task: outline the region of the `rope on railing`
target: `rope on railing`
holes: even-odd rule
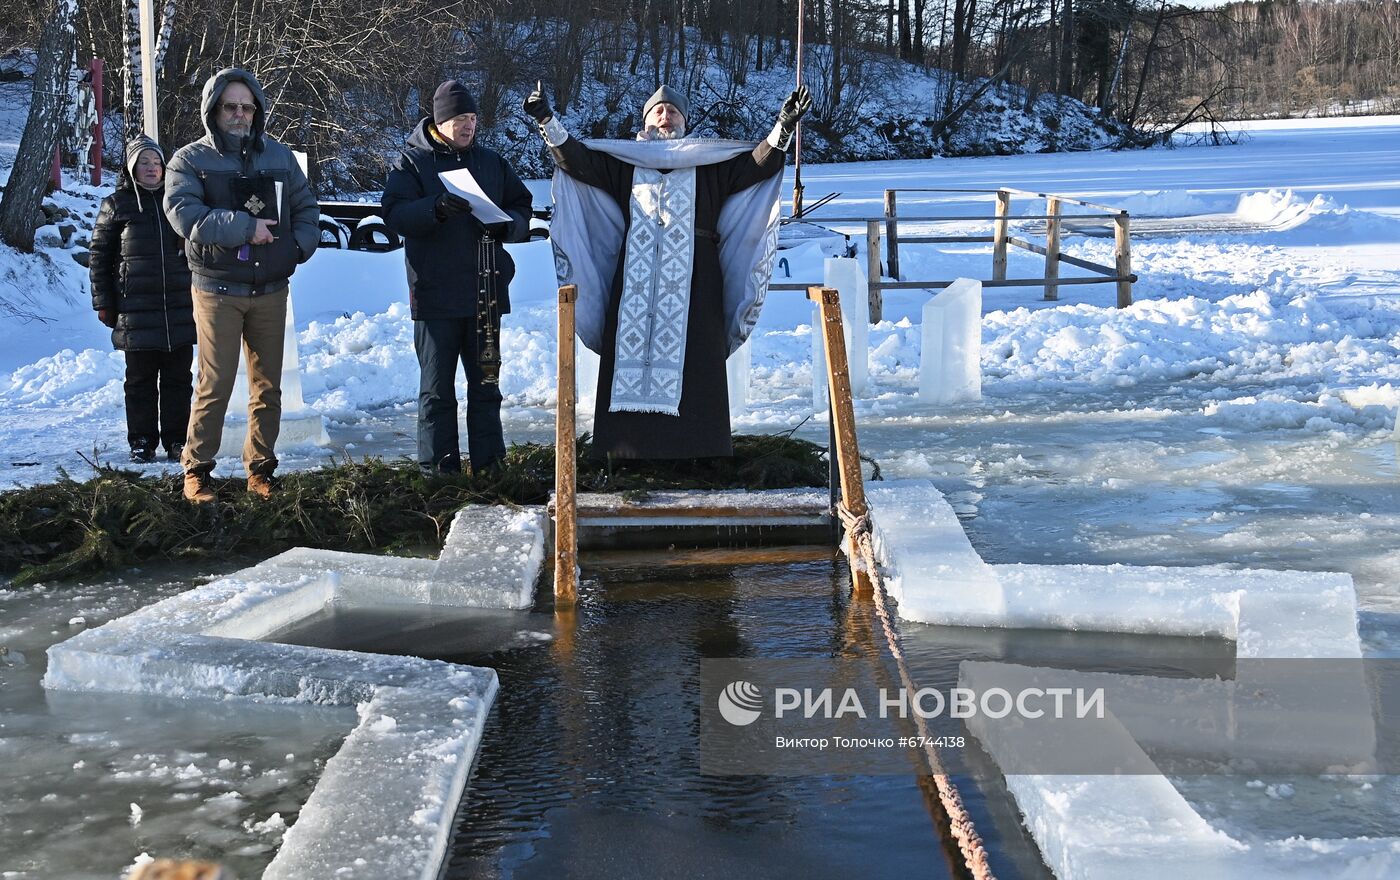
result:
[[[958,845],[967,869],[975,880],[995,880],[984,844],[963,802],[957,787],[947,772],[929,734],[927,722],[919,712],[914,714],[924,751],[941,803],[949,818],[951,832]],[[876,560],[868,515],[854,515],[843,505],[838,506],[838,513],[859,556],[851,563],[863,569],[873,586],[873,598],[890,651],[896,662],[901,682],[907,693],[917,692],[901,646],[899,633],[889,612],[888,599]]]

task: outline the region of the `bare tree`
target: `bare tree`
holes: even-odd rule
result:
[[[0,238],[18,250],[32,251],[43,191],[57,140],[65,118],[64,107],[75,38],[74,23],[77,11],[77,0],[56,0],[43,31],[39,46],[32,101],[13,167],[0,204]]]

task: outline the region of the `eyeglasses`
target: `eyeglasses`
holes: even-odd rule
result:
[[[247,115],[253,115],[257,109],[257,105],[252,103],[222,102],[219,106],[222,111],[230,115],[236,114],[240,112]]]

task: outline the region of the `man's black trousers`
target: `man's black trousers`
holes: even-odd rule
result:
[[[467,380],[467,411],[468,453],[473,472],[478,472],[501,461],[506,453],[500,413],[502,398],[498,385],[485,383],[476,355],[481,344],[477,318],[421,319],[414,322],[414,342],[420,366],[420,383],[418,421],[418,460],[421,467],[431,472],[459,472],[461,468],[455,382],[458,362],[464,367]]]

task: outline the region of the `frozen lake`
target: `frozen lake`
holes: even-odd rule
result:
[[[1400,467],[1392,435],[1400,376],[1400,118],[1260,124],[1240,146],[803,167],[809,200],[838,191],[829,216],[879,213],[884,186],[1016,188],[1065,193],[1126,208],[1136,216],[1235,216],[1258,230],[1134,240],[1135,307],[1112,309],[1112,285],[1064,287],[1060,302],[1044,302],[1038,289],[988,290],[983,298],[981,402],[936,408],[917,402],[922,292],[887,296],[884,321],[870,329],[870,388],[855,402],[862,446],[888,477],[928,477],[949,497],[980,555],[988,562],[1210,565],[1348,572],[1363,608],[1363,639],[1370,655],[1400,656]],[[176,736],[168,729],[183,710],[148,701],[45,696],[37,689],[45,647],[69,634],[70,617],[100,622],[179,588],[129,579],[123,585],[0,592],[0,642],[27,659],[0,667],[0,746],[9,760],[0,825],[0,853],[19,853],[79,878],[83,853],[69,836],[101,832],[118,840],[102,876],[190,834],[237,856],[239,871],[253,871],[278,834],[273,812],[288,821],[352,720],[315,713],[218,715]],[[399,256],[320,252],[294,285],[307,401],[329,417],[332,447],[287,450],[285,467],[315,467],[331,454],[411,455],[417,376]],[[86,473],[79,452],[123,461],[120,365],[87,308],[83,275],[66,268],[55,279],[73,303],[55,306],[47,324],[15,326],[0,361],[0,483],[9,486]],[[1182,781],[1182,792],[1214,822],[1245,840],[1288,833],[1396,835],[1394,779],[1208,779]],[[484,765],[476,780],[486,796],[469,807],[481,824],[456,850],[458,870],[522,871],[532,852],[557,860],[561,843],[598,830],[677,841],[694,832],[712,807],[692,800],[677,820],[607,818],[608,787],[592,777],[575,780],[583,804],[556,814],[559,838],[539,835],[540,817],[559,805],[555,791],[513,790]],[[521,270],[504,341],[507,436],[516,441],[552,439],[554,295],[546,244],[517,250]],[[750,433],[790,430],[824,445],[825,415],[811,413],[810,312],[799,294],[774,292],[755,336],[749,407],[734,429]],[[919,651],[1044,658],[1055,636],[972,632],[910,626],[905,635]],[[924,280],[989,274],[990,246],[908,246],[901,253],[904,277]],[[1007,800],[990,781],[978,796],[1009,876],[1036,876],[1039,864]],[[531,674],[560,671],[553,641],[501,653],[504,707],[515,684],[538,697],[550,691]],[[691,653],[719,649],[707,621],[743,613],[724,604],[745,589],[731,577],[728,586],[689,600]],[[600,605],[594,622],[622,634],[657,610],[633,597]],[[901,211],[989,214],[988,199],[909,194]],[[899,808],[901,828],[931,840],[918,790],[878,791]],[[1067,235],[1068,252],[1107,263],[1110,242]],[[99,766],[113,812],[83,812]],[[820,842],[836,820],[817,811],[795,838]],[[1104,668],[1126,667],[1139,644],[1106,644]],[[794,280],[819,280],[820,264],[811,253],[790,260]],[[558,760],[527,745],[499,761]],[[669,745],[659,754],[686,779],[685,757]],[[469,642],[454,655],[478,659],[498,653]],[[1036,258],[1013,256],[1012,273],[1037,272]],[[1197,668],[1177,647],[1159,662]],[[525,620],[509,635],[550,629]],[[838,576],[828,570],[815,578],[826,591]],[[483,749],[514,749],[489,734]],[[810,787],[800,796],[815,804],[825,795]],[[904,853],[885,853],[891,867],[903,866]],[[585,731],[574,747],[596,748]]]

